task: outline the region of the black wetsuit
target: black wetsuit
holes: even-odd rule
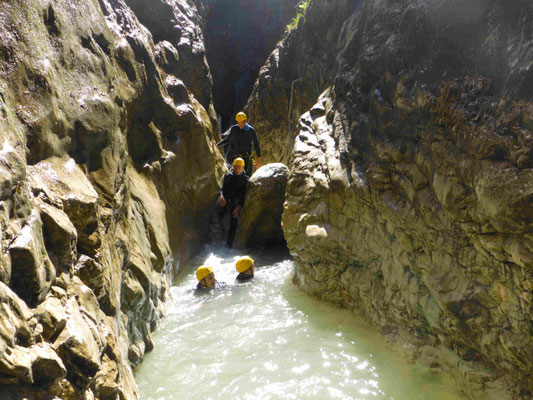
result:
[[[227,241],[227,246],[231,248],[237,228],[238,218],[233,218],[233,212],[237,206],[244,207],[246,192],[247,190],[249,177],[243,172],[239,175],[235,175],[233,171],[229,171],[224,177],[222,189],[220,190],[220,194],[224,197],[227,203],[225,207],[218,207],[217,214],[222,219],[226,213],[230,211],[230,224]]]
[[[223,140],[218,143],[218,146],[224,146],[229,144],[229,148],[226,154],[227,160],[231,165],[236,157],[241,157],[245,162],[245,170],[248,176],[251,176],[252,170],[252,164],[251,160],[252,150],[252,144],[258,157],[261,157],[261,155],[259,143],[255,129],[250,124],[245,124],[244,128],[240,129],[238,125],[233,125]]]
[[[198,282],[198,283],[196,287],[196,291],[201,291],[209,289],[217,289],[226,286],[226,283],[224,282],[215,281],[215,286],[214,288],[206,287],[202,287],[201,282]]]
[[[252,275],[246,274],[243,272],[244,273],[239,273],[237,277],[236,278],[237,281],[242,283],[250,280],[254,278],[254,276]]]

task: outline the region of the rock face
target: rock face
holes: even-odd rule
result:
[[[221,116],[222,128],[224,130],[233,123],[236,112],[241,110],[250,94],[260,68],[282,35],[287,23],[295,12],[295,7],[299,0],[207,0],[208,8],[205,33],[207,56],[214,83],[213,91],[215,108]]]
[[[527,2],[514,2],[512,6],[502,1],[450,2],[410,2],[407,6],[391,0],[350,2],[351,11],[337,14],[338,3],[310,1],[308,18],[275,50],[262,72],[248,108],[255,117],[273,112],[278,116],[287,111],[287,89],[297,76],[270,72],[291,70],[326,46],[338,54],[336,74],[329,82],[335,82],[301,118],[282,221],[285,238],[297,264],[295,282],[307,292],[357,311],[396,342],[412,349],[414,356],[434,369],[446,371],[453,375],[467,396],[473,399],[530,399],[533,395],[533,353],[532,316],[533,283],[532,190],[533,75],[532,6]],[[313,29],[322,42],[317,48],[308,37],[300,46],[308,49],[296,59],[282,56],[285,48],[318,10],[334,19],[328,26],[339,27],[334,36],[317,21]],[[276,149],[273,144],[270,151],[280,159],[287,158],[291,147],[282,144]],[[286,132],[274,127],[272,143],[286,143]],[[317,92],[305,87],[301,98],[311,99]],[[286,88],[278,96],[275,88]]]
[[[163,313],[166,288],[174,270],[187,259],[189,249],[202,239],[200,227],[206,208],[216,193],[225,168],[216,144],[210,79],[201,32],[205,12],[203,3],[190,0],[149,2],[150,8],[140,7],[148,1],[96,0],[75,3],[57,0],[19,0],[0,3],[0,251],[0,399],[44,399],[53,396],[63,399],[134,399],[138,397],[132,369],[153,346],[151,335]],[[160,25],[154,24],[152,11],[156,10]]]
[[[289,171],[287,167],[280,163],[273,163],[261,167],[253,174],[249,182],[245,205],[241,216],[236,234],[235,243],[236,247],[252,247],[275,246],[284,245],[285,241],[281,227],[281,221],[286,188],[289,175]]]
[[[292,159],[292,146],[297,130],[297,123],[300,116],[311,108],[320,94],[334,82],[337,65],[337,53],[334,47],[342,26],[342,20],[353,11],[355,2],[351,0],[324,0],[322,1],[311,1],[304,18],[300,18],[298,26],[285,36],[268,58],[265,64],[260,70],[259,75],[245,109],[251,123],[258,133],[262,151],[262,161],[266,163],[280,162],[290,166]],[[292,111],[290,117],[291,129],[289,133],[289,112],[292,94]]]

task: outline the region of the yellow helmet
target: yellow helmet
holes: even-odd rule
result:
[[[235,165],[244,167],[245,165],[245,161],[241,158],[235,158],[232,165],[235,166]]]
[[[237,122],[242,122],[247,120],[247,117],[245,113],[243,112],[239,112],[236,116],[235,118]]]
[[[209,266],[203,265],[199,267],[198,267],[196,271],[196,275],[199,282],[213,272],[212,268]]]
[[[248,256],[244,256],[238,259],[236,263],[236,268],[239,273],[245,272],[247,270],[254,265],[254,260]]]

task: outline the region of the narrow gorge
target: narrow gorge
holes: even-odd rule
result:
[[[238,234],[238,248],[287,245],[294,263],[291,285],[325,302],[353,311],[413,362],[450,379],[467,400],[533,400],[533,4],[528,0],[300,0],[0,0],[0,400],[141,399],[133,372],[154,347],[153,336],[166,313],[170,289],[209,238],[210,219],[227,166],[217,142],[242,108],[258,133],[264,167],[251,179],[251,191]],[[277,264],[269,281],[284,285],[275,272],[287,273],[292,263]],[[265,292],[256,288],[257,298],[269,306]],[[184,297],[184,307],[194,307],[189,297]],[[172,398],[187,398],[188,393],[174,393]],[[316,305],[312,312],[331,312]]]

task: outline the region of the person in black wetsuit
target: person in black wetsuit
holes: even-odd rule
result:
[[[245,162],[245,170],[247,175],[251,176],[253,167],[252,162],[252,144],[254,148],[257,156],[256,168],[261,167],[261,155],[259,143],[255,129],[247,123],[247,117],[243,112],[239,112],[236,116],[237,125],[231,127],[228,134],[216,145],[221,146],[229,146],[226,156],[229,163],[232,163],[234,159],[238,157],[243,159]]]
[[[236,268],[239,273],[236,279],[239,282],[245,282],[250,280],[254,278],[255,266],[254,261],[251,257],[247,256],[242,256],[236,263]]]
[[[215,279],[215,275],[211,267],[206,265],[201,265],[203,266],[198,267],[196,271],[196,275],[198,280],[198,283],[196,289],[199,290],[219,288],[225,286],[225,282],[220,282]]]
[[[230,212],[230,225],[227,240],[227,247],[231,247],[235,236],[237,225],[245,200],[249,177],[244,172],[245,161],[241,158],[235,158],[233,161],[232,171],[228,172],[224,177],[223,184],[218,200],[218,206],[217,213],[218,217],[222,219],[227,212]]]

